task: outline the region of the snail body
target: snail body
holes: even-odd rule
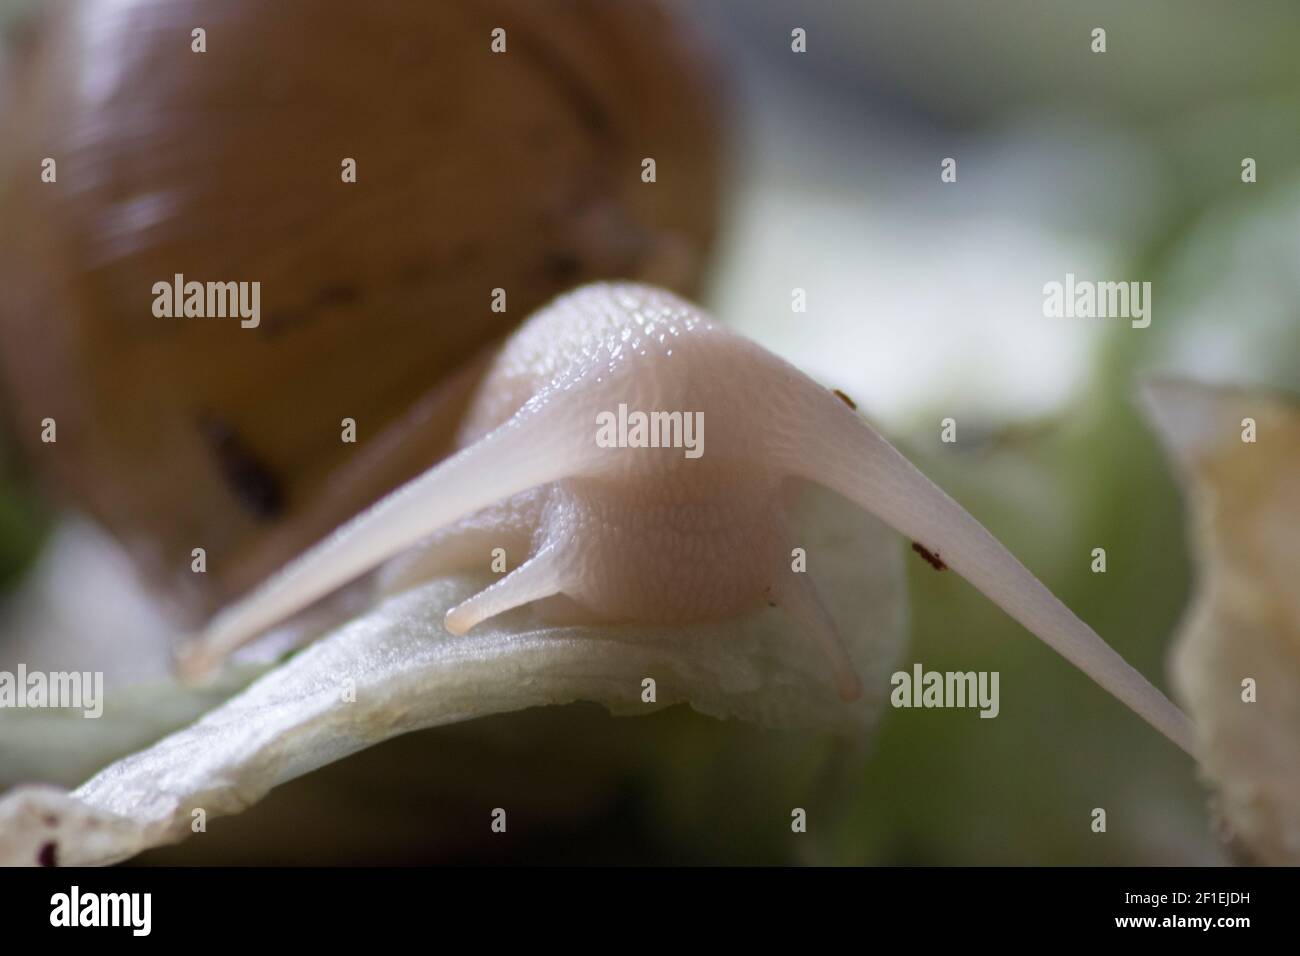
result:
[[[787,506],[801,481],[825,485],[919,543],[1189,753],[1191,737],[1186,717],[1048,590],[978,522],[920,472],[836,394],[671,293],[643,285],[601,283],[567,294],[529,318],[494,357],[461,428],[461,450],[356,517],[212,622],[184,655],[190,672],[200,672],[222,656],[334,591],[413,548],[421,572],[481,567],[496,546],[525,555],[502,579],[447,612],[445,626],[456,635],[516,606],[545,600],[547,612],[563,623],[687,622],[731,617],[765,603],[778,605],[823,654],[833,686],[845,700],[858,696],[860,682],[808,573],[792,569],[790,555],[798,543],[787,523]],[[682,447],[609,445],[597,437],[619,408],[697,415],[707,424],[703,452],[692,459]]]

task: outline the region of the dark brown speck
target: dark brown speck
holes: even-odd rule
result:
[[[917,542],[912,542],[912,549],[916,552],[937,571],[947,570],[947,566],[942,560],[937,552],[933,552]]]

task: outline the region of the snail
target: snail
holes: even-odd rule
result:
[[[696,56],[688,33],[656,3],[589,0],[541,7],[526,0],[392,0],[372,6],[338,0],[74,0],[35,6],[0,79],[0,289],[0,372],[10,420],[44,486],[112,532],[183,626],[194,626],[354,513],[447,454],[465,402],[493,347],[532,310],[572,286],[598,278],[638,278],[689,293],[698,282],[717,225],[720,185],[719,138],[706,59]],[[154,316],[152,288],[179,275],[203,283],[260,283],[261,315],[256,329]],[[57,422],[57,444],[43,444],[37,423]],[[204,547],[207,573],[191,573],[189,554]],[[356,443],[339,441],[343,419],[356,422]],[[641,179],[646,156],[658,161],[656,182]]]
[[[790,566],[791,549],[799,545],[786,522],[786,509],[800,482],[819,483],[880,518],[967,580],[1181,748],[1193,752],[1187,717],[1061,602],[973,517],[921,473],[839,396],[672,293],[645,285],[603,282],[568,293],[527,320],[496,353],[462,424],[459,451],[357,516],[212,621],[182,654],[184,670],[199,676],[232,651],[357,578],[414,548],[412,575],[483,566],[497,547],[516,556],[514,570],[446,612],[446,630],[460,635],[493,616],[534,601],[556,623],[631,622],[683,623],[732,617],[766,602],[776,604],[825,659],[834,687],[846,701],[860,694],[860,682],[811,579]],[[637,411],[658,424],[657,441],[624,427]],[[702,423],[694,448],[686,447],[686,420]]]

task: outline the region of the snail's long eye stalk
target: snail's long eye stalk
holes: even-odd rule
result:
[[[179,652],[181,673],[190,678],[201,677],[239,647],[453,521],[533,487],[571,475],[586,465],[595,447],[581,440],[587,433],[572,420],[577,410],[572,402],[551,401],[527,406],[483,439],[398,489],[321,541],[242,600],[217,615],[204,632]]]
[[[823,388],[807,395],[806,415],[817,426],[799,429],[784,450],[792,472],[833,489],[927,548],[1018,621],[1185,751],[1194,755],[1192,726],[1188,717],[1069,609],[968,512],[933,483],[855,413]]]

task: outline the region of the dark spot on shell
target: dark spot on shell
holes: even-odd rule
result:
[[[219,470],[236,501],[253,517],[260,521],[270,521],[280,516],[284,510],[284,497],[279,480],[242,437],[226,422],[207,412],[199,414],[198,426],[214,456]]]
[[[838,388],[832,390],[835,395],[852,409],[856,410],[858,405],[846,394]]]
[[[281,335],[290,330],[306,318],[307,313],[299,309],[278,308],[269,310],[262,318],[259,327],[256,331],[263,332],[267,335],[272,337]]]
[[[336,282],[322,288],[316,297],[315,304],[324,307],[339,307],[355,304],[361,297],[361,289],[356,285],[349,282]]]
[[[57,825],[59,821],[57,816],[53,814],[47,814],[42,817],[43,824],[49,827],[53,827]]]
[[[578,256],[569,252],[562,252],[548,255],[543,266],[547,274],[562,282],[572,280],[580,273],[582,265]]]
[[[57,860],[57,843],[51,841],[42,845],[36,857],[36,861],[40,866],[47,867],[54,867],[58,865]]]
[[[912,549],[918,554],[937,571],[941,571],[946,570],[948,566],[942,561],[938,552],[933,552],[917,542],[912,542]]]

